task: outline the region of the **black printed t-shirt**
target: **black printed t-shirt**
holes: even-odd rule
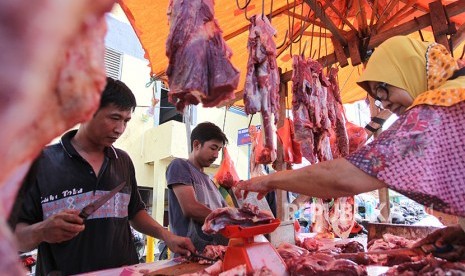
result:
[[[76,129],[65,134],[61,139],[60,143],[48,146],[34,162],[33,167],[26,179],[31,182],[24,198],[18,221],[30,224],[39,222],[65,209],[80,209],[125,181],[127,185],[108,201],[85,221],[85,230],[69,241],[52,244],[42,242],[38,247],[38,255],[36,275],[46,275],[53,271],[58,271],[65,275],[74,274],[135,264],[139,261],[130,228],[129,221],[141,210],[145,208],[138,192],[133,163],[125,151],[111,147],[106,149],[104,162],[99,174],[95,175],[91,165],[80,156],[70,143],[71,138],[76,134]]]

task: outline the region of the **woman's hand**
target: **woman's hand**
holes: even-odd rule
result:
[[[261,199],[269,192],[273,190],[273,189],[270,184],[270,182],[272,175],[265,175],[267,176],[262,176],[251,178],[253,179],[238,182],[236,188],[240,190],[244,190],[243,198],[247,197],[249,191],[258,193],[257,198],[257,199]]]

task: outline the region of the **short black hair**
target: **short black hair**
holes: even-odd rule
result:
[[[107,77],[107,83],[101,97],[99,109],[103,108],[111,104],[113,104],[117,107],[123,110],[129,110],[131,109],[133,113],[137,105],[135,97],[132,91],[122,82],[114,79],[110,77]]]
[[[220,128],[214,124],[210,122],[204,122],[199,124],[192,130],[190,138],[191,140],[191,152],[193,149],[193,144],[194,140],[198,140],[201,144],[203,147],[203,144],[207,141],[213,140],[217,140],[222,141],[224,145],[228,143],[228,138],[227,140],[226,136]]]

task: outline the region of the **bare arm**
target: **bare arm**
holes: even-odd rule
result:
[[[189,217],[193,219],[198,223],[203,224],[206,217],[213,211],[205,205],[197,201],[195,196],[195,192],[192,186],[184,185],[173,185],[173,190],[177,198],[181,208],[184,216]]]
[[[310,196],[322,198],[341,197],[348,196],[386,187],[385,183],[367,174],[353,165],[345,159],[342,158],[319,163],[296,170],[281,171],[270,175],[253,178],[247,181],[240,182],[237,186],[241,189],[258,192],[261,197],[271,190],[278,189],[286,190]]]
[[[42,242],[53,243],[57,243],[69,240],[73,238],[85,229],[83,219],[78,216],[80,210],[65,210],[52,216],[43,221],[31,225],[24,223],[17,223],[15,230],[15,234],[20,251],[25,252],[30,251],[37,247]]]
[[[190,239],[182,237],[175,235],[167,230],[150,216],[145,210],[140,210],[130,222],[132,227],[138,231],[145,234],[162,240],[166,242],[167,246],[174,252],[183,255],[190,255],[190,252],[195,252],[195,248]]]

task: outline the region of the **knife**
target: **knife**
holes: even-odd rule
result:
[[[83,208],[80,213],[79,216],[85,220],[86,219],[97,210],[105,203],[123,188],[126,184],[126,182],[125,181],[110,191],[109,193],[102,196],[97,199]]]
[[[433,244],[427,244],[420,247],[408,248],[404,248],[384,250],[379,250],[362,252],[352,253],[343,253],[337,254],[338,257],[343,258],[347,258],[360,256],[367,255],[407,255],[412,256],[423,255],[431,253],[446,253],[454,250],[454,246],[447,244],[443,246],[439,247]]]
[[[192,253],[192,251],[190,256],[192,257],[196,257],[198,258],[207,260],[212,262],[216,262],[218,260],[216,259],[215,259],[205,256],[195,253]]]

